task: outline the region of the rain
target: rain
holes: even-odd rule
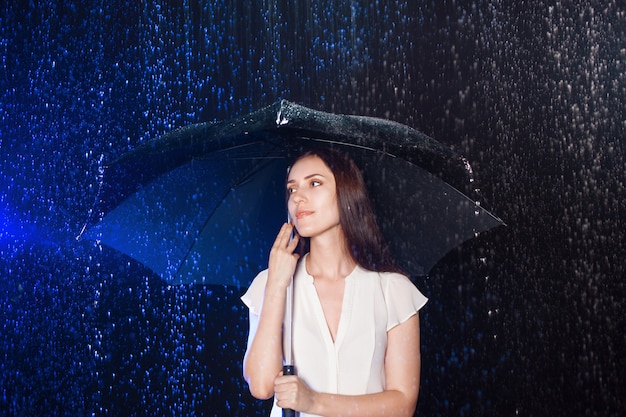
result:
[[[109,416],[239,416],[266,415],[270,404],[251,397],[241,372],[247,334],[247,310],[239,298],[253,276],[238,277],[240,284],[168,284],[144,264],[90,239],[77,239],[95,208],[107,165],[125,153],[181,127],[242,116],[283,99],[327,112],[385,118],[410,126],[464,155],[473,173],[472,189],[481,205],[502,218],[507,225],[484,233],[449,252],[426,276],[413,279],[430,301],[421,313],[422,377],[416,416],[617,416],[626,413],[626,223],[626,7],[619,1],[363,1],[349,0],[164,2],[44,0],[0,5],[0,351],[0,415]]]

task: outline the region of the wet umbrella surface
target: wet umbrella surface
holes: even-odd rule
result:
[[[104,213],[103,219],[85,232],[87,236],[130,255],[152,269],[170,283],[198,283],[246,286],[254,275],[266,266],[269,251],[279,228],[286,218],[285,181],[288,161],[307,149],[332,146],[349,154],[361,168],[383,232],[400,266],[413,276],[426,274],[443,255],[462,242],[503,223],[449,183],[470,184],[470,167],[461,157],[432,139],[406,126],[380,119],[330,114],[283,101],[237,119],[219,123],[195,125],[181,129],[138,148],[106,167],[94,213]]]

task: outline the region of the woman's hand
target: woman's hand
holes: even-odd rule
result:
[[[268,277],[267,288],[271,287],[283,292],[290,283],[296,267],[299,255],[294,253],[299,241],[299,235],[297,234],[291,239],[294,228],[293,223],[285,223],[281,228],[270,251],[268,267]]]
[[[285,375],[281,372],[275,380],[274,384],[275,396],[278,406],[282,408],[286,408],[302,412],[307,412],[313,409],[314,404],[317,393],[309,388],[300,378],[294,375]]]

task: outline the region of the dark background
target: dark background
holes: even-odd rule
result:
[[[96,197],[99,170],[106,161],[180,126],[243,115],[284,98],[319,110],[387,118],[414,127],[462,153],[471,162],[483,205],[505,220],[508,226],[487,233],[448,254],[428,276],[415,282],[431,300],[422,313],[422,385],[417,416],[616,416],[626,414],[626,273],[626,103],[626,7],[618,1],[386,1],[213,1],[207,2],[57,1],[0,3],[0,349],[0,415],[148,415],[256,415],[269,405],[252,400],[240,373],[247,329],[247,312],[238,299],[244,289],[218,286],[169,286],[132,260],[93,243],[76,240]]]

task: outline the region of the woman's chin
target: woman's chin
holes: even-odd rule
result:
[[[295,229],[298,234],[300,238],[310,238],[311,236],[310,231],[308,234],[306,228],[300,228],[296,227]]]

